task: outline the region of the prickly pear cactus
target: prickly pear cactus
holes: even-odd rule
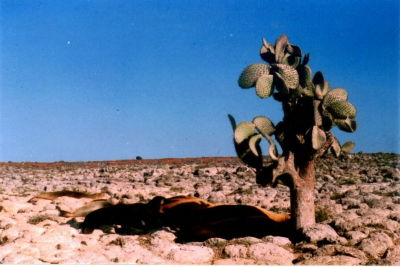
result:
[[[335,126],[346,132],[353,132],[357,129],[356,116],[356,108],[348,100],[348,92],[342,88],[331,88],[321,71],[317,71],[314,75],[309,64],[310,54],[303,55],[299,46],[291,44],[286,35],[280,35],[273,45],[263,38],[260,54],[265,63],[253,63],[246,67],[239,76],[238,83],[240,87],[245,89],[255,87],[255,92],[258,97],[265,98],[272,96],[276,100],[281,102],[284,113],[284,119],[275,125],[268,117],[261,116],[255,117],[252,122],[241,122],[234,131],[234,140],[236,149],[240,158],[246,158],[246,164],[255,166],[262,162],[261,143],[262,137],[268,141],[268,155],[276,162],[279,158],[276,141],[282,149],[282,156],[292,152],[299,154],[305,154],[311,159],[318,157],[330,150],[337,156],[340,151],[340,144],[330,131]]]
[[[343,153],[352,149],[355,146],[347,142],[343,147],[330,130],[335,126],[339,129],[348,132],[353,132],[357,129],[356,116],[356,108],[350,103],[347,91],[341,88],[331,88],[329,83],[320,71],[315,72],[314,76],[309,64],[310,54],[303,55],[299,46],[291,44],[286,35],[281,35],[273,45],[263,38],[259,56],[267,63],[254,63],[245,68],[240,75],[238,81],[239,86],[245,89],[255,87],[255,94],[262,99],[271,97],[277,101],[281,102],[284,115],[282,121],[275,123],[265,116],[257,116],[250,122],[242,122],[237,125],[232,115],[228,115],[234,132],[233,138],[236,152],[241,161],[256,170],[256,182],[264,186],[268,184],[275,186],[280,182],[290,187],[291,214],[295,231],[300,230],[315,223],[314,193],[315,181],[314,160],[330,151],[338,157]],[[269,159],[265,161],[261,149],[263,138],[267,141]],[[281,149],[279,152],[277,143]]]

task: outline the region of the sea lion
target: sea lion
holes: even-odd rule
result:
[[[144,233],[162,227],[169,227],[176,232],[178,242],[197,241],[203,241],[212,237],[219,237],[228,239],[247,236],[261,237],[267,235],[274,235],[291,236],[291,222],[289,214],[280,214],[268,211],[260,207],[247,205],[218,205],[196,198],[188,196],[180,196],[169,198],[158,196],[146,204],[141,203],[131,204],[120,204],[113,206],[99,209],[90,213],[86,216],[81,228],[83,233],[91,233],[95,228],[99,228],[102,225],[119,225],[123,228],[133,227],[140,230]]]
[[[72,212],[65,211],[60,209],[60,216],[67,217],[84,217],[88,215],[90,213],[96,210],[107,207],[117,204],[118,203],[114,203],[110,200],[105,200],[101,199],[99,200],[95,200],[87,203],[81,207],[77,209]]]
[[[176,196],[178,197],[166,198],[160,207],[159,211],[164,225],[173,228],[179,228],[185,226],[188,222],[188,218],[191,218],[197,211],[211,207],[216,205],[203,200],[198,198],[187,196]]]
[[[228,239],[249,236],[260,237],[271,234],[287,236],[291,217],[287,214],[278,214],[264,210],[256,206],[244,205],[217,205],[215,206],[198,210],[189,214],[185,219],[171,226],[177,228],[177,233],[178,241],[201,241],[213,237],[218,237]]]
[[[121,225],[121,232],[125,229],[132,228],[138,229],[144,232],[163,226],[162,225],[159,214],[159,209],[161,204],[165,198],[161,197],[154,197],[149,203],[119,204],[112,206],[99,209],[88,214],[81,225],[82,233],[87,234],[92,233],[94,229],[98,228],[103,225]]]
[[[228,239],[246,236],[250,236],[261,237],[270,234],[288,236],[291,234],[288,230],[290,227],[290,214],[285,213],[281,214],[275,213],[256,206],[246,205],[218,205],[207,202],[197,198],[183,196],[167,199],[161,207],[163,224],[177,231],[176,233],[178,242],[195,241],[203,241],[212,237],[219,237]]]
[[[44,192],[37,195],[33,197],[29,200],[29,202],[34,200],[37,199],[41,199],[54,200],[60,197],[64,197],[65,196],[75,198],[88,198],[94,200],[107,199],[110,197],[105,193],[95,193],[93,194],[84,192],[65,190],[61,190],[63,191],[48,192]]]

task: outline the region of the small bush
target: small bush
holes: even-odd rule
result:
[[[38,224],[43,221],[48,220],[56,221],[53,216],[47,215],[39,215],[29,218],[27,222],[34,225]]]
[[[319,209],[318,209],[315,214],[317,224],[318,223],[328,220],[331,216],[331,213],[326,209],[323,208]]]

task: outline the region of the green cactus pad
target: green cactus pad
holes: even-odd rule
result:
[[[269,50],[273,53],[275,53],[275,49],[273,45],[270,43],[264,38],[262,39],[263,45],[264,47]]]
[[[354,118],[356,115],[356,108],[350,103],[346,101],[336,101],[338,102],[334,102],[327,106],[326,109],[331,113],[334,118],[339,119]]]
[[[271,120],[268,118],[264,116],[258,116],[253,119],[253,124],[254,124],[256,129],[264,136],[270,136],[275,132],[275,128]]]
[[[288,52],[294,56],[298,57],[302,57],[302,55],[301,48],[298,46],[290,44],[288,44],[286,48],[287,52]]]
[[[329,83],[327,81],[323,81],[323,84],[316,84],[315,87],[315,95],[317,98],[318,99],[322,100],[327,93],[328,93],[329,87]]]
[[[271,95],[273,91],[273,75],[263,75],[257,80],[256,85],[256,94],[261,98],[266,98],[270,96],[272,96]]]
[[[342,146],[341,149],[341,151],[344,153],[350,153],[354,148],[355,147],[355,143],[350,141],[345,142]]]
[[[345,118],[347,119],[336,119],[334,120],[334,124],[340,129],[347,132],[354,132],[357,128],[357,124],[355,120],[356,119]]]
[[[260,156],[261,154],[261,150],[260,145],[259,145],[262,139],[262,136],[259,134],[255,134],[257,135],[253,135],[249,140],[249,147],[252,153],[256,156]]]
[[[253,123],[249,122],[240,122],[242,123],[238,124],[234,132],[234,138],[236,143],[240,144],[245,140],[252,136],[252,135],[256,134],[255,127],[255,126]]]
[[[295,56],[291,54],[287,53],[283,58],[282,60],[282,64],[285,64],[291,66],[293,68],[298,68],[296,67],[300,64],[301,58],[302,57]]]
[[[230,114],[228,114],[228,118],[231,124],[231,126],[233,130],[234,131],[235,131],[237,123],[236,125],[236,121],[234,117]]]
[[[312,136],[311,134],[312,140],[312,146],[314,150],[319,150],[325,144],[326,140],[326,135],[324,131],[322,130],[317,126],[313,126],[312,131]]]
[[[308,53],[306,54],[305,54],[303,58],[302,65],[307,65],[310,60],[310,54]]]
[[[277,73],[279,73],[281,78],[282,78],[287,88],[291,88],[294,89],[298,87],[299,83],[299,76],[296,70],[296,69],[284,64],[273,64],[274,68],[276,68]]]
[[[240,144],[236,143],[234,139],[235,150],[238,156],[242,162],[249,166],[257,169],[262,167],[263,162],[262,161],[261,151],[259,156],[256,156],[252,151],[249,146],[249,142],[243,142]]]
[[[260,63],[256,63],[250,65],[244,69],[239,78],[238,83],[241,88],[245,89],[249,88],[254,87],[258,78],[265,74],[269,74],[270,65]]]
[[[287,95],[289,92],[289,90],[285,83],[281,74],[277,72],[275,72],[274,75],[274,83],[275,87],[279,92],[282,95]]]
[[[314,97],[314,92],[306,87],[299,86],[297,89],[298,89],[299,94],[307,97]]]
[[[330,148],[331,152],[337,157],[339,157],[341,152],[341,147],[339,142],[334,136],[333,141]]]
[[[262,59],[271,64],[276,63],[275,58],[275,50],[272,44],[268,43],[263,37],[263,43],[260,50],[260,55]]]
[[[322,72],[319,71],[315,73],[313,80],[314,85],[318,85],[318,84],[322,87],[324,83],[324,78]]]
[[[276,39],[275,48],[275,58],[276,62],[281,62],[281,61],[284,56],[284,52],[288,44],[288,38],[287,36],[283,34],[284,35],[279,36],[277,40]]]
[[[324,96],[323,103],[324,106],[328,106],[333,103],[339,101],[347,101],[348,99],[348,93],[345,89],[341,88],[335,88],[331,90]]]
[[[299,77],[299,82],[302,87],[306,87],[308,83],[311,83],[312,81],[312,71],[309,65],[301,65],[297,68]]]

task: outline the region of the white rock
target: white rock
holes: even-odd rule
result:
[[[0,240],[7,241],[7,242],[11,242],[18,238],[21,234],[20,230],[14,227],[7,229],[1,232],[0,235]]]
[[[209,197],[208,200],[209,201],[212,203],[218,204],[222,203],[226,203],[226,196],[223,192],[219,191],[215,192],[211,192]]]
[[[155,239],[161,239],[166,240],[172,242],[176,239],[176,236],[172,233],[164,230],[160,230],[155,232],[150,235],[150,238]]]
[[[18,213],[18,211],[26,209],[29,209],[32,205],[33,204],[29,203],[17,201],[14,199],[12,200],[4,200],[1,204],[1,205],[3,208],[3,212],[10,214],[14,214]]]
[[[211,264],[216,265],[255,265],[256,263],[255,261],[251,259],[237,258],[231,258],[233,259],[228,258],[226,259],[218,259],[216,260]]]
[[[369,237],[363,240],[360,245],[360,249],[367,253],[373,257],[375,258],[379,258],[384,255],[388,248],[393,247],[393,242],[391,238],[386,234],[382,232],[373,232],[375,233],[371,233]]]
[[[73,258],[65,260],[61,263],[66,264],[110,264],[115,262],[110,261],[106,256],[102,254],[102,250],[96,249],[89,249],[91,250],[77,251],[77,252]]]
[[[349,242],[350,245],[355,245],[368,236],[364,233],[359,231],[350,231],[346,233],[346,237],[348,237],[350,239]]]
[[[342,255],[339,255],[335,256],[316,256],[298,263],[300,265],[334,265],[338,266],[347,265],[351,266],[354,265],[360,265],[362,261],[360,259],[348,256]]]
[[[388,260],[388,265],[399,266],[400,266],[400,246],[396,246],[390,249],[389,248],[386,258],[387,262]]]
[[[274,244],[270,243],[258,243],[250,246],[249,249],[249,254],[250,258],[255,260],[257,264],[270,265],[291,265],[294,259],[294,255],[290,252]]]
[[[246,246],[242,245],[227,245],[223,250],[226,255],[232,258],[243,258],[247,257],[248,248]]]
[[[199,246],[185,245],[183,245],[177,248],[173,248],[167,257],[169,259],[170,259],[178,264],[209,264],[212,260],[214,256],[214,252],[211,248]]]
[[[255,237],[248,236],[250,237],[246,237],[238,238],[231,240],[235,243],[242,244],[254,244],[264,242],[260,239]]]
[[[310,226],[306,227],[303,229],[303,233],[306,237],[311,243],[317,243],[322,241],[325,242],[334,243],[340,240],[338,235],[334,229],[328,225],[322,224],[317,224]]]
[[[293,245],[289,238],[285,237],[277,236],[267,236],[262,238],[263,241],[270,242],[274,244],[282,247],[287,246]]]
[[[172,234],[165,231],[160,231],[156,232],[151,235],[150,244],[150,250],[155,254],[161,257],[167,257],[171,251],[171,250],[175,249],[179,249],[179,247],[177,244],[173,243],[174,238],[175,240],[175,235]]]

